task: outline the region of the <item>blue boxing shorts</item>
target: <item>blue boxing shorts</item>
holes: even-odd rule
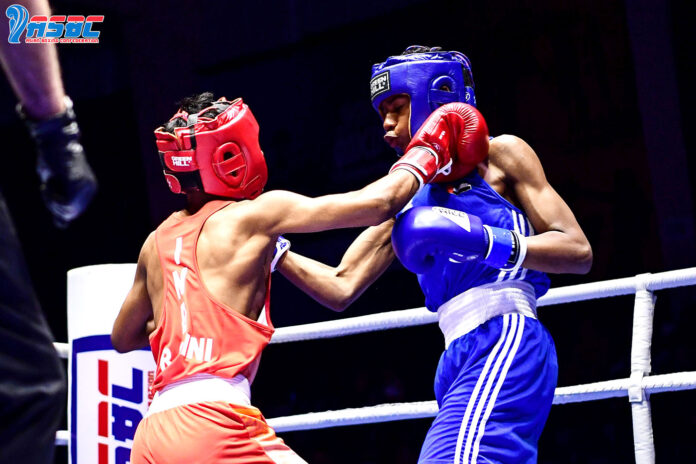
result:
[[[425,439],[418,462],[422,464],[457,464],[472,463],[529,464],[537,462],[537,443],[551,408],[557,377],[558,368],[554,343],[549,333],[537,319],[513,312],[495,317],[453,341],[442,355],[437,370],[434,387],[439,411]]]

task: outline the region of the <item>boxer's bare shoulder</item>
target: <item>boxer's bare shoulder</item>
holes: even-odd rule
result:
[[[546,182],[544,172],[538,157],[532,148],[522,139],[513,135],[504,134],[493,138],[490,142],[488,161],[479,165],[479,172],[486,182],[499,194],[516,206],[521,206],[516,190],[517,185],[521,182]]]
[[[507,183],[511,183],[520,180],[520,178],[528,174],[538,172],[543,175],[543,170],[539,158],[533,149],[522,139],[513,135],[503,134],[491,140],[489,152],[489,164],[491,164],[504,175]]]

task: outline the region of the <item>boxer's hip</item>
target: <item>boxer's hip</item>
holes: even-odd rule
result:
[[[520,314],[528,318],[536,319],[536,298],[534,288],[530,283],[523,281],[505,281],[491,283],[469,289],[444,303],[437,309],[439,325],[445,339],[445,347],[448,348],[453,341],[470,332],[491,319],[506,314]]]
[[[452,342],[442,356],[438,366],[434,388],[439,407],[439,412],[428,434],[421,456],[423,463],[455,462],[455,456],[461,462],[536,463],[537,442],[551,407],[558,371],[555,348],[549,333],[536,319],[514,312],[494,317]]]
[[[248,382],[244,376],[227,379],[205,376],[168,386],[155,397],[148,413],[138,426],[131,455],[132,464],[153,463],[243,463],[247,464],[276,463],[301,463],[305,462],[284,443],[266,422],[261,412],[250,404]]]

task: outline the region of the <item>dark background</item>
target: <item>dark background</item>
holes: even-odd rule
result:
[[[5,144],[0,183],[14,217],[41,303],[57,340],[66,341],[66,271],[77,266],[135,261],[145,236],[181,202],[168,191],[160,171],[151,130],[171,116],[180,97],[208,89],[231,99],[241,95],[252,108],[261,126],[260,139],[269,164],[269,189],[288,189],[312,196],[359,188],[385,173],[395,157],[381,139],[381,124],[369,101],[370,65],[417,43],[464,51],[472,61],[478,101],[492,134],[511,133],[524,138],[537,151],[549,179],[576,214],[594,249],[594,266],[587,276],[552,276],[553,287],[693,266],[696,261],[694,238],[694,137],[694,88],[692,20],[685,2],[657,0],[482,2],[397,0],[337,2],[294,0],[259,2],[107,2],[51,2],[57,14],[105,14],[99,45],[59,45],[66,91],[74,100],[86,150],[102,186],[90,210],[66,231],[55,229],[39,198],[31,140],[13,111],[15,99],[5,79],[0,82],[0,139]],[[443,342],[435,325],[351,337],[268,347],[253,390],[254,400],[267,417],[384,403],[433,399],[432,379]],[[559,386],[629,377],[632,301],[631,296],[540,309],[540,317],[556,339],[560,367]],[[540,463],[612,463],[633,461],[630,405],[626,398],[554,407],[540,443]],[[431,419],[282,434],[291,447],[312,463],[414,463]],[[273,319],[277,327],[424,305],[415,278],[396,264],[346,312],[339,315],[320,307],[278,275],[273,280]],[[655,314],[653,372],[696,371],[696,352],[691,327],[696,322],[694,289],[660,291]],[[694,391],[652,396],[654,434],[658,462],[696,462]],[[294,250],[336,265],[357,229],[291,238]],[[67,448],[58,448],[56,462],[66,461]]]

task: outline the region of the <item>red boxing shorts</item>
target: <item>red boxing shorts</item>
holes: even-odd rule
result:
[[[189,464],[194,462],[201,464],[213,463],[226,464],[307,464],[304,460],[291,450],[267,423],[259,410],[249,404],[238,405],[225,401],[206,401],[175,405],[166,398],[170,393],[179,395],[180,388],[176,388],[161,395],[161,399],[173,406],[162,409],[156,405],[158,398],[154,400],[149,414],[139,424],[134,440],[130,460],[131,464]],[[193,385],[182,385],[187,388],[190,398],[190,389]]]

